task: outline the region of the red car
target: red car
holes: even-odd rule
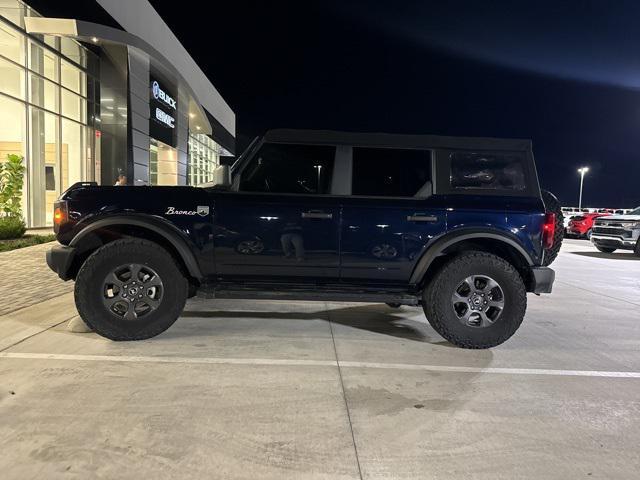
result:
[[[611,215],[610,213],[584,213],[570,218],[567,229],[567,233],[580,237],[586,237],[588,240],[591,236],[591,231],[595,218]]]

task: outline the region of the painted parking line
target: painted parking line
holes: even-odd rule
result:
[[[571,370],[524,368],[476,367],[387,363],[342,361],[326,360],[270,359],[260,358],[181,357],[153,356],[126,356],[104,355],[58,354],[5,352],[0,352],[0,358],[13,359],[87,361],[96,362],[141,363],[200,364],[239,365],[274,366],[321,366],[351,368],[403,370],[410,370],[436,372],[476,373],[515,375],[577,376],[582,377],[627,378],[640,378],[640,372],[626,371]]]

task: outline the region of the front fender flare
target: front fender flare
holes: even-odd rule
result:
[[[184,236],[183,232],[173,225],[163,220],[153,216],[131,215],[116,215],[93,221],[82,228],[71,241],[69,247],[77,247],[84,239],[88,239],[92,234],[99,230],[118,225],[131,225],[149,230],[161,236],[171,244],[177,251],[184,263],[190,275],[195,278],[199,279],[203,278],[202,272],[196,259]]]

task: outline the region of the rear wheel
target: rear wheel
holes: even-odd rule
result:
[[[547,213],[555,213],[555,228],[553,242],[550,248],[544,250],[544,256],[543,265],[548,266],[555,260],[559,253],[562,243],[565,231],[564,226],[564,217],[560,203],[557,198],[550,192],[545,190],[541,190],[542,199]]]
[[[513,266],[500,257],[484,252],[469,252],[456,257],[443,266],[431,280],[423,294],[423,306],[427,319],[434,329],[447,340],[459,347],[477,349],[488,348],[501,344],[513,335],[522,322],[526,309],[526,290],[521,276]]]
[[[615,248],[604,247],[598,246],[596,245],[597,250],[604,253],[612,253],[617,249]]]
[[[75,285],[75,294],[76,306],[80,315],[87,325],[100,335],[113,340],[138,340],[150,338],[163,332],[173,324],[183,310],[188,293],[189,284],[171,255],[157,244],[142,239],[122,239],[105,245],[94,252],[84,263],[78,274]]]

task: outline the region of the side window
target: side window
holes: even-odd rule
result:
[[[336,148],[332,146],[323,146],[284,144],[267,144],[262,146],[241,175],[239,190],[249,192],[292,193],[299,194],[330,194],[330,188]]]
[[[527,189],[524,166],[524,160],[522,154],[512,153],[469,153],[455,152],[450,155],[451,165],[451,187],[455,190],[475,189],[488,190],[503,190],[522,191]]]
[[[352,194],[366,196],[405,197],[426,197],[432,194],[431,172],[431,152],[427,150],[393,149],[389,148],[369,148],[353,147],[353,158]]]

